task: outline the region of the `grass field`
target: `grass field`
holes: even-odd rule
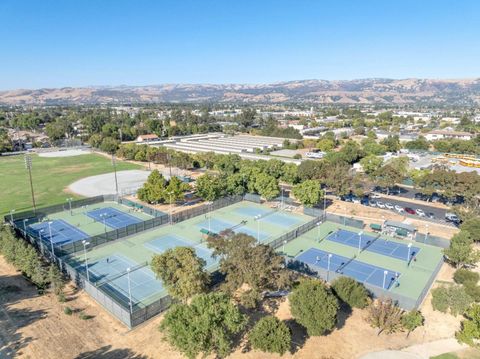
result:
[[[347,229],[353,232],[359,232],[359,230],[351,227],[346,227],[330,222],[325,222],[320,226],[312,230],[290,242],[285,245],[285,253],[291,257],[295,257],[311,248],[316,248],[331,253],[337,254],[347,258],[357,255],[357,260],[382,268],[401,273],[400,279],[401,285],[390,289],[390,291],[407,297],[416,300],[420,295],[427,284],[430,277],[435,268],[442,257],[442,249],[416,242],[413,244],[420,249],[416,261],[408,266],[406,260],[401,260],[385,255],[368,251],[364,251],[359,254],[356,248],[329,240],[323,240],[330,232],[342,228]],[[405,245],[405,241],[397,240],[383,235],[378,241],[386,240]]]
[[[103,156],[95,154],[87,154],[78,156],[49,158],[32,155],[32,175],[37,207],[41,207],[65,202],[67,197],[80,198],[79,196],[68,194],[63,190],[70,184],[85,177],[113,172],[111,161]],[[14,209],[18,212],[31,209],[32,204],[28,173],[25,168],[23,156],[13,156],[9,157],[0,157],[0,216],[5,215],[10,209]],[[138,165],[117,161],[117,170],[140,169]]]

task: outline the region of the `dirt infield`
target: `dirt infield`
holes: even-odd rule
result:
[[[40,152],[37,154],[41,157],[51,157],[49,158],[56,157],[69,157],[88,154],[92,152],[90,150],[76,149],[70,149],[72,150],[54,151],[44,152]]]

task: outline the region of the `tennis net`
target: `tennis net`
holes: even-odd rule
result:
[[[115,274],[104,279],[99,281],[95,282],[95,287],[100,287],[113,281],[121,277],[126,275],[128,272],[126,269],[125,271]],[[148,261],[139,264],[130,268],[130,273],[131,273],[142,268],[147,266],[148,265]]]
[[[367,241],[367,243],[363,247],[361,251],[362,252],[366,250],[375,242],[381,237],[381,234],[378,234],[376,237],[371,240]]]

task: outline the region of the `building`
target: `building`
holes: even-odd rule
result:
[[[136,140],[136,142],[145,142],[158,141],[159,139],[159,137],[157,135],[153,134],[148,134],[144,135],[139,135]]]
[[[470,140],[475,136],[471,134],[472,133],[457,131],[438,130],[434,130],[429,132],[425,135],[425,137],[428,141],[446,139]]]

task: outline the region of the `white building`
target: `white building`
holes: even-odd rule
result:
[[[439,130],[433,130],[426,134],[425,137],[428,141],[446,139],[451,139],[470,140],[475,136],[470,133],[466,132],[455,131]]]

